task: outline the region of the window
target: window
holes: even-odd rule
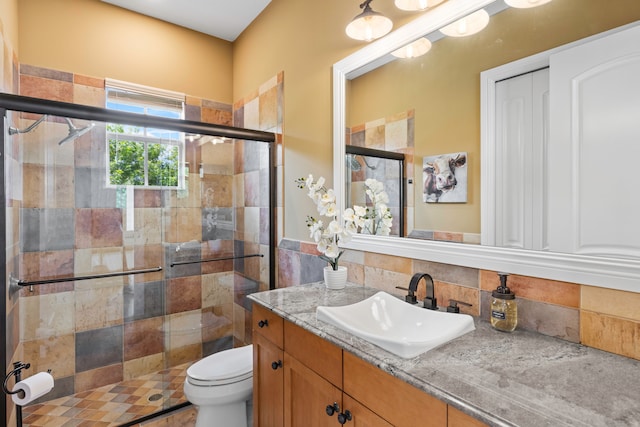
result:
[[[107,150],[108,154],[107,175],[109,185],[118,186],[169,187],[184,188],[184,150],[184,134],[180,132],[112,123],[107,126]],[[184,116],[184,95],[107,79],[106,86],[106,107],[110,109],[182,120]]]

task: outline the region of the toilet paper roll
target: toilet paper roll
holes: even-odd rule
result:
[[[23,391],[25,396],[21,397],[22,393],[13,394],[12,397],[13,402],[18,405],[23,406],[42,396],[50,391],[54,385],[54,380],[51,374],[44,372],[40,372],[15,384],[12,391]]]

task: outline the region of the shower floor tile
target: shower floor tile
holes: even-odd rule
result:
[[[153,373],[117,384],[113,384],[38,404],[23,407],[23,426],[44,427],[97,426],[114,427],[154,413],[171,406],[186,402],[183,392],[183,386],[186,370],[191,363],[187,363],[157,373]],[[157,398],[160,393],[163,398]]]

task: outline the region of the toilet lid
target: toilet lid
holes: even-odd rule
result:
[[[252,377],[253,371],[253,346],[249,345],[215,353],[201,360],[190,366],[187,370],[188,381],[195,385],[222,385],[237,382]]]

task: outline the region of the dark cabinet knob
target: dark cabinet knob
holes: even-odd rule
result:
[[[278,360],[277,362],[272,362],[271,366],[273,370],[277,370],[279,368],[283,366],[282,360]]]
[[[337,412],[339,411],[339,406],[336,401],[331,405],[327,405],[326,409],[326,413],[328,416],[332,416]]]
[[[268,320],[266,319],[262,320],[261,319],[258,323],[258,326],[261,328],[268,326]]]
[[[346,423],[347,421],[351,421],[352,419],[352,415],[350,411],[348,410],[347,409],[344,413],[340,413],[338,416],[338,422],[342,425]]]

